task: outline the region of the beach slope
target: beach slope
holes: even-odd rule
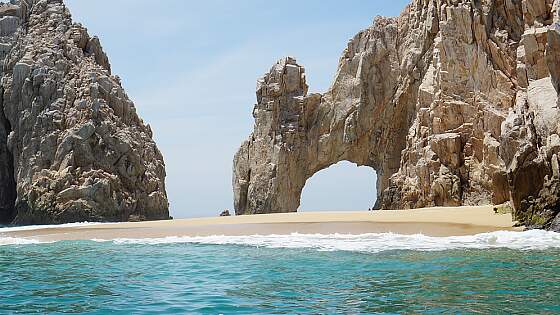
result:
[[[176,236],[199,236],[222,235],[228,236],[251,235],[284,235],[293,233],[310,234],[356,234],[375,233],[422,234],[430,236],[453,236],[470,235],[501,230],[516,230],[511,214],[496,214],[491,206],[478,207],[428,208],[415,210],[362,212],[315,212],[207,218],[131,223],[82,224],[66,226],[31,227],[0,229],[0,237],[10,237],[25,238],[42,241],[81,240],[101,239],[108,240],[127,238],[158,238]]]

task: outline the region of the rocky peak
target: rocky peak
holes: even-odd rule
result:
[[[257,82],[257,99],[259,103],[264,102],[275,97],[282,95],[300,97],[306,96],[308,87],[306,83],[305,72],[303,68],[297,64],[295,59],[288,57],[278,61],[266,75]]]
[[[0,220],[6,222],[43,224],[82,221],[116,221],[134,219],[165,219],[169,217],[165,185],[165,170],[162,156],[152,139],[151,129],[138,116],[133,102],[128,98],[117,77],[112,75],[109,62],[98,38],[90,36],[85,28],[73,22],[69,11],[61,0],[20,0],[0,5],[0,59],[2,63],[0,93]]]

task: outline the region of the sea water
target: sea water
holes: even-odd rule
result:
[[[0,313],[181,314],[398,314],[403,313],[426,314],[505,314],[560,313],[560,234],[541,231],[488,233],[475,236],[437,238],[420,235],[407,236],[388,233],[357,235],[284,235],[233,237],[173,237],[158,239],[140,239],[100,240],[42,243],[28,239],[0,237]]]

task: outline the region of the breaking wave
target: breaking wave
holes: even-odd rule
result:
[[[1,234],[7,233],[27,231],[42,230],[47,229],[62,228],[81,227],[100,224],[98,223],[82,222],[80,223],[73,223],[57,225],[44,225],[24,226],[4,227],[0,227],[0,246],[13,245],[29,245],[38,244],[53,243],[51,242],[47,242],[36,240],[32,238],[14,237],[8,237]],[[110,223],[103,223],[106,224],[112,224]]]
[[[0,227],[0,234],[3,233],[38,230],[48,229],[61,228],[83,227],[87,226],[96,225],[104,224],[102,225],[111,224],[116,224],[114,223],[99,223],[83,222],[78,223],[72,223],[56,225],[38,225],[24,226],[4,227]]]
[[[433,237],[422,235],[403,235],[391,233],[376,233],[357,235],[334,234],[330,235],[314,234],[268,235],[238,236],[173,237],[146,239],[120,239],[108,241],[118,245],[137,244],[151,245],[184,243],[195,244],[220,245],[240,245],[269,248],[313,249],[323,251],[346,251],[369,252],[379,252],[391,250],[405,250],[438,251],[457,249],[481,249],[504,248],[518,250],[541,250],[555,248],[560,249],[560,233],[538,230],[532,230],[523,232],[501,231],[468,236],[440,237]],[[103,240],[94,240],[100,242],[108,242]]]
[[[500,231],[469,236],[435,237],[426,236],[421,234],[411,235],[405,235],[390,233],[374,233],[357,235],[343,234],[301,234],[295,233],[287,235],[268,235],[230,236],[218,235],[214,236],[180,237],[176,236],[161,238],[129,239],[117,239],[113,240],[93,239],[91,241],[107,243],[111,242],[116,245],[135,245],[188,244],[211,245],[236,245],[266,248],[308,249],[323,251],[342,251],[365,252],[373,253],[394,250],[440,251],[458,249],[492,249],[497,248],[519,250],[533,250],[560,249],[560,233],[538,230],[533,230],[524,232]],[[0,235],[0,245],[21,245],[49,243],[27,238],[4,237]]]
[[[24,238],[6,237],[0,237],[0,246],[13,245],[24,245],[41,244],[46,242],[41,242],[36,240]]]

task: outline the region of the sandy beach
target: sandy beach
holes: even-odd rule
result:
[[[512,214],[495,214],[491,206],[480,207],[430,208],[413,210],[360,212],[320,212],[276,214],[207,218],[131,223],[110,223],[79,226],[39,227],[6,232],[0,232],[1,236],[33,239],[43,241],[78,240],[100,239],[107,240],[126,238],[159,238],[172,236],[249,235],[268,235],[277,234],[282,235],[294,233],[309,234],[331,234],[335,233],[348,234],[357,234],[391,232],[401,234],[422,234],[430,236],[453,236],[470,235],[501,230],[520,230],[513,227]]]

